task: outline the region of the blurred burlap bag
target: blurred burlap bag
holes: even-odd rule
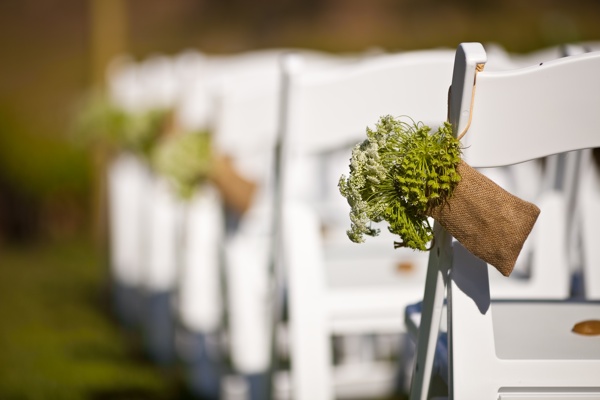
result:
[[[473,254],[494,267],[505,276],[509,276],[513,269],[524,242],[530,233],[540,212],[538,207],[511,194],[480,173],[463,161],[458,164],[457,170],[461,178],[452,195],[445,203],[431,210],[429,214],[436,220],[456,239]]]

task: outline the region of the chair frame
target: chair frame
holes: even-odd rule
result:
[[[589,128],[600,125],[600,113],[581,114],[581,98],[596,105],[600,105],[600,81],[587,82],[585,69],[600,65],[600,54],[586,54],[553,61],[540,65],[507,72],[477,72],[477,66],[486,63],[486,53],[480,43],[463,43],[457,48],[450,100],[449,118],[456,134],[469,129],[463,140],[464,158],[472,167],[490,167],[511,164],[562,152],[600,146],[600,137]],[[436,242],[430,256],[417,344],[417,353],[410,399],[426,399],[431,381],[434,355],[447,288],[449,371],[449,397],[462,399],[501,398],[545,398],[551,392],[558,396],[600,396],[597,373],[600,369],[600,355],[596,346],[591,353],[595,357],[586,360],[568,359],[534,361],[501,359],[495,354],[495,327],[492,320],[492,304],[502,310],[503,304],[490,301],[488,272],[481,262],[462,249],[437,222],[434,227]],[[500,96],[510,111],[499,118],[490,96]],[[560,314],[562,308],[570,303],[546,302],[540,306]],[[577,116],[569,127],[574,134],[562,135],[565,114]],[[475,369],[487,371],[485,380],[465,375]],[[578,308],[600,310],[598,304],[585,303]],[[485,130],[480,128],[486,120],[494,120],[494,126],[485,125]],[[507,85],[506,80],[518,80],[520,85]],[[571,334],[569,344],[582,341]],[[555,346],[554,356],[564,349],[560,346]],[[560,372],[569,374],[562,383]],[[544,107],[539,105],[537,99],[544,99]],[[546,80],[557,75],[562,79]],[[476,343],[479,350],[471,350]],[[529,136],[518,135],[528,131]]]
[[[424,283],[424,278],[406,285],[406,291],[395,291],[387,305],[391,313],[378,317],[356,298],[350,303],[343,300],[352,298],[340,291],[335,298],[327,295],[322,239],[316,234],[299,234],[301,230],[320,233],[314,214],[289,194],[290,171],[286,169],[298,150],[307,152],[326,151],[342,144],[347,145],[363,140],[365,126],[376,122],[378,117],[387,113],[395,115],[402,112],[431,124],[444,120],[446,99],[446,90],[439,90],[434,97],[416,83],[424,81],[423,74],[447,85],[450,80],[452,53],[447,51],[427,51],[408,54],[399,54],[371,63],[367,61],[347,69],[332,69],[311,74],[303,72],[298,60],[292,57],[283,62],[289,88],[284,92],[287,96],[287,111],[283,119],[283,138],[281,159],[287,161],[281,172],[283,178],[280,184],[281,219],[278,231],[283,233],[284,240],[280,249],[286,265],[279,273],[288,275],[278,281],[287,281],[289,286],[290,340],[292,355],[292,390],[296,399],[333,399],[337,380],[341,375],[331,369],[330,334],[373,332],[373,326],[378,332],[399,333],[404,331],[403,322],[397,318],[404,305],[412,301],[409,293],[411,285],[417,297]],[[382,294],[375,291],[362,296],[374,305],[381,304]],[[342,315],[353,308],[367,310],[361,318],[350,319]],[[315,101],[305,100],[303,90],[320,90],[320,96],[309,97]],[[346,111],[359,106],[371,112],[354,113]],[[435,63],[444,63],[448,76],[440,76],[440,65]],[[406,88],[397,82],[398,71],[405,71],[402,78]],[[318,136],[317,142],[307,142],[307,134]],[[333,101],[343,90],[344,102]],[[350,79],[359,79],[361,84],[347,85]],[[401,93],[412,93],[415,97],[402,96]],[[337,314],[338,319],[330,319]]]

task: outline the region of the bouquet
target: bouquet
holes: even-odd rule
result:
[[[402,241],[394,242],[395,247],[407,247],[417,250],[428,250],[427,245],[435,239],[428,217],[432,217],[437,221],[472,253],[497,268],[503,275],[508,276],[512,272],[516,259],[540,212],[536,206],[509,193],[471,167],[461,159],[460,141],[453,136],[451,124],[445,122],[434,132],[421,122],[407,121],[387,115],[379,119],[374,130],[367,128],[367,139],[354,147],[350,162],[350,173],[348,177],[342,175],[339,182],[339,190],[351,206],[349,238],[356,243],[364,241],[364,235],[376,236],[379,231],[371,227],[371,222],[387,221],[390,232],[399,236]]]
[[[155,142],[167,128],[172,114],[169,110],[156,108],[135,112],[128,111],[113,103],[104,95],[94,92],[87,97],[80,106],[76,114],[73,127],[76,141],[89,146],[103,144],[111,147],[135,152],[144,156],[148,156]]]
[[[166,136],[158,143],[151,155],[151,163],[156,172],[166,177],[174,187],[177,194],[182,198],[187,199],[192,196],[197,186],[206,180],[211,166],[211,144],[209,132],[203,131],[198,131],[187,133],[178,133]]]

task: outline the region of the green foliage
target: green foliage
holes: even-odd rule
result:
[[[155,171],[164,176],[172,183],[178,195],[185,199],[191,197],[196,186],[205,180],[210,168],[211,158],[210,137],[208,132],[179,132],[170,122],[172,115],[168,110],[152,109],[136,112],[131,112],[117,106],[105,96],[98,93],[92,93],[82,104],[76,115],[73,132],[75,136],[75,140],[88,146],[103,144],[121,150],[133,151],[146,157]]]
[[[376,236],[380,231],[371,227],[371,222],[388,222],[390,232],[400,236],[402,242],[395,242],[395,246],[424,250],[433,237],[432,229],[427,218],[430,210],[442,204],[448,199],[460,179],[456,169],[460,159],[460,143],[452,134],[450,123],[445,123],[435,132],[431,133],[431,129],[422,123],[406,122],[388,115],[380,118],[374,130],[367,128],[367,139],[353,148],[350,163],[350,177],[341,176],[339,183],[340,192],[348,201],[351,207],[351,229],[347,231],[349,238],[355,242],[364,242],[363,235]]]
[[[0,105],[0,178],[4,195],[14,195],[18,193],[30,197],[44,200],[57,194],[74,196],[81,200],[85,201],[88,194],[88,182],[90,174],[89,165],[89,158],[86,152],[60,137],[59,133],[51,131],[52,127],[48,124],[38,129],[19,122]],[[11,213],[10,209],[5,209],[4,213]],[[33,124],[39,121],[27,121]]]
[[[120,149],[130,150],[147,156],[151,150],[154,143],[164,130],[170,116],[170,111],[162,109],[151,109],[135,112],[128,111],[111,102],[106,96],[98,93],[93,93],[84,100],[76,113],[73,125],[73,132],[75,140],[87,145],[96,145],[102,143]]]
[[[0,355],[0,398],[30,400],[46,399],[77,400],[102,399],[179,399],[179,377],[161,370],[141,357],[142,345],[138,335],[126,335],[109,313],[107,294],[107,272],[104,258],[86,237],[71,241],[45,242],[29,247],[3,247],[2,254],[0,290],[4,299],[0,304],[0,342],[3,346]]]
[[[179,196],[185,199],[191,197],[196,187],[205,180],[210,168],[211,162],[211,145],[209,132],[201,131],[200,132],[184,133],[174,134],[166,137],[157,144],[151,155],[151,160],[153,168],[159,173],[166,177],[173,185]]]

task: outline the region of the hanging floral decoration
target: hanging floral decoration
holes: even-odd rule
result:
[[[390,232],[400,236],[401,242],[395,242],[395,247],[407,247],[419,250],[427,250],[427,244],[434,238],[429,220],[430,210],[442,204],[451,196],[455,186],[461,179],[456,167],[460,161],[460,142],[453,136],[450,124],[445,123],[432,133],[431,128],[422,123],[407,119],[395,118],[388,115],[380,118],[374,129],[367,128],[367,139],[354,147],[350,162],[350,175],[341,177],[339,183],[340,192],[348,201],[351,207],[351,229],[347,231],[349,238],[356,243],[364,241],[363,235],[375,236],[380,232],[371,226],[372,222],[387,221]]]
[[[396,248],[406,247],[418,250],[427,250],[434,237],[429,217],[434,219],[475,256],[492,265],[505,276],[510,275],[520,252],[536,221],[540,211],[538,207],[511,194],[470,166],[462,159],[460,142],[453,134],[451,125],[445,121],[434,133],[428,126],[410,119],[395,118],[389,115],[380,118],[373,129],[367,128],[367,139],[354,147],[350,161],[350,175],[340,177],[339,190],[351,206],[350,216],[351,224],[348,235],[353,242],[364,242],[364,235],[376,236],[379,232],[371,224],[386,221],[390,232],[399,236],[401,240],[394,243]]]

